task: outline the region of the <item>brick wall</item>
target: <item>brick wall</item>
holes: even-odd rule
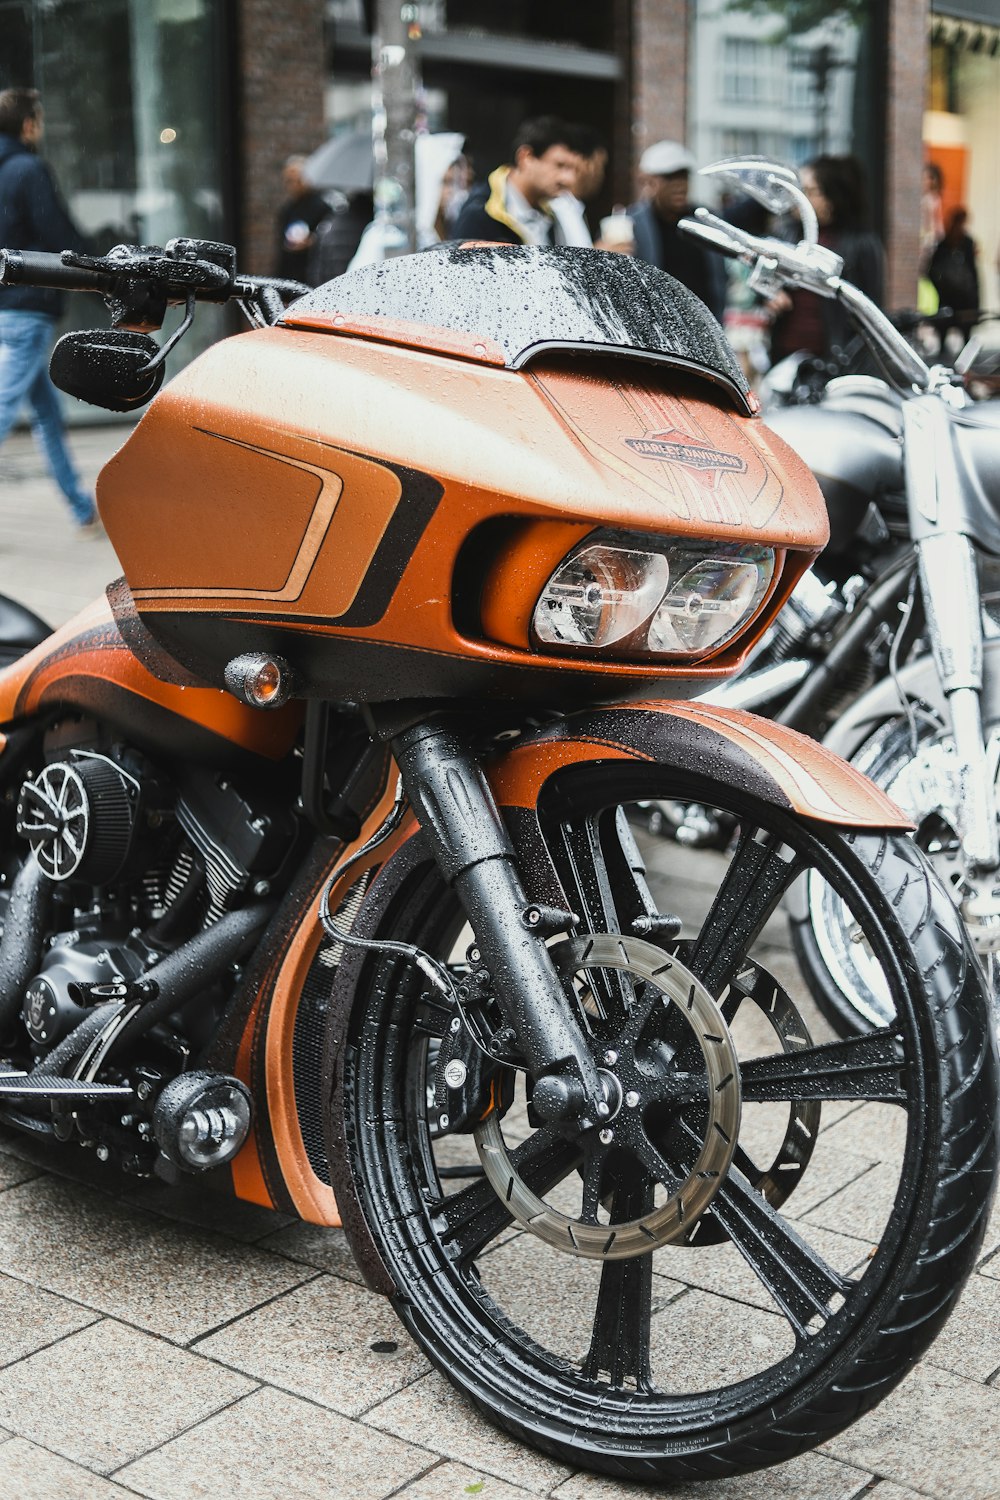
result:
[[[325,51],[323,41],[323,0],[240,0],[237,85],[242,157],[240,235],[240,264],[249,274],[271,274],[275,258],[275,213],[283,199],[281,169],[289,154],[309,154],[324,138]]]
[[[927,31],[930,0],[889,0],[889,30],[887,54],[886,162],[886,232],[888,268],[885,306],[889,309],[914,305],[916,294],[916,271],[919,242],[919,221],[922,159],[922,129],[928,57]]]
[[[632,51],[633,168],[646,146],[662,138],[684,141],[686,130],[686,101],[689,54],[689,0],[633,0]]]

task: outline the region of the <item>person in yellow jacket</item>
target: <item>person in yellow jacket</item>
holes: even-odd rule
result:
[[[548,204],[557,195],[573,191],[580,165],[579,156],[568,143],[573,127],[554,116],[543,116],[523,123],[513,140],[513,165],[502,165],[491,173],[486,183],[472,189],[454,228],[455,238],[541,246],[564,243],[563,233]]]

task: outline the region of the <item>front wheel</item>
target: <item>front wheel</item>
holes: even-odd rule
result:
[[[470,1133],[449,1131],[436,1072],[455,1018],[428,994],[420,972],[400,962],[370,959],[356,996],[335,1099],[366,1223],[395,1287],[396,1311],[425,1353],[495,1423],[563,1461],[646,1482],[721,1476],[777,1462],[830,1437],[884,1397],[932,1340],[971,1269],[984,1230],[996,1161],[996,1059],[982,979],[951,902],[910,840],[809,824],[728,788],[656,767],[608,763],[572,767],[549,781],[540,820],[549,853],[581,927],[552,950],[597,1062],[621,1081],[618,1109],[600,1130],[560,1134],[531,1116],[523,1074],[487,1072]],[[818,1020],[789,955],[780,902],[805,879],[823,880],[848,910],[892,1004],[884,1024],[863,1037],[816,1044],[809,1033]],[[412,865],[386,909],[382,930],[460,966],[471,935],[435,868]],[[691,853],[662,842],[652,848],[661,868],[645,871],[621,808],[657,797],[700,802],[739,829],[728,851]],[[633,933],[650,897],[679,923],[659,925],[659,945],[600,936]]]

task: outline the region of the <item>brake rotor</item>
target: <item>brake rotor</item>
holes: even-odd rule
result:
[[[581,1257],[603,1260],[628,1259],[684,1238],[692,1223],[708,1207],[729,1170],[739,1133],[741,1102],[738,1057],[722,1011],[703,984],[677,959],[650,943],[620,935],[596,934],[562,941],[549,950],[564,980],[595,969],[623,971],[658,992],[658,1005],[683,1018],[695,1045],[704,1064],[704,1072],[671,1073],[670,1061],[686,1049],[637,1052],[645,1027],[633,1039],[628,1039],[628,1020],[617,1046],[612,1038],[592,1039],[602,1071],[611,1078],[616,1107],[602,1130],[586,1131],[588,1153],[632,1152],[640,1161],[659,1154],[660,1149],[645,1130],[645,1107],[671,1101],[671,1080],[681,1086],[678,1096],[699,1106],[701,1143],[693,1166],[669,1174],[681,1183],[668,1187],[666,1200],[641,1217],[617,1222],[601,1222],[563,1213],[537,1195],[520,1175],[505,1142],[497,1112],[492,1109],[473,1133],[484,1173],[517,1222],[557,1249]]]
[[[757,1175],[747,1177],[753,1187],[776,1209],[784,1203],[801,1180],[816,1145],[821,1117],[821,1103],[817,1100],[792,1100],[789,1104],[788,1122],[778,1150],[769,1166]],[[770,973],[753,960],[747,958],[731,988],[739,995],[754,1003],[776,1034],[784,1054],[800,1052],[813,1046],[812,1038],[799,1011],[783,988]],[[726,1241],[728,1236],[709,1214],[690,1227],[683,1240],[686,1244],[699,1247]]]

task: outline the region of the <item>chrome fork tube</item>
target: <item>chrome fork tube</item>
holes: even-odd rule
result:
[[[988,763],[984,739],[981,705],[983,665],[981,604],[975,558],[971,543],[965,535],[944,532],[925,536],[917,545],[922,591],[936,667],[948,702],[957,757],[959,831],[964,855],[974,868],[990,871],[1000,865],[995,790]]]

